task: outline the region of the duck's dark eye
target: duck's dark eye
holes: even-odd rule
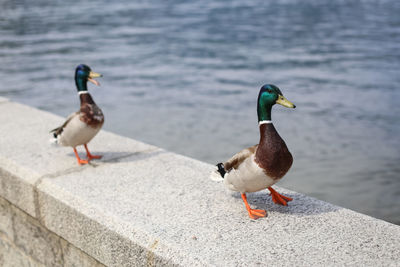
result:
[[[272,93],[272,90],[271,89],[267,89],[268,94],[269,93]]]

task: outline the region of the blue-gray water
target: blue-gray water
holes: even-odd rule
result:
[[[146,142],[211,163],[225,160],[243,148],[259,142],[256,112],[256,99],[261,84],[270,83],[278,85],[286,97],[298,106],[293,111],[277,105],[273,110],[273,122],[294,156],[294,165],[279,185],[395,223],[400,223],[400,1],[349,1],[291,0],[269,1],[260,0],[134,1],[68,1],[42,0],[34,1],[0,0],[0,95],[45,110],[65,116],[79,108],[73,79],[74,69],[78,63],[86,63],[96,71],[105,74],[100,88],[89,86],[94,98],[106,115],[105,129]]]

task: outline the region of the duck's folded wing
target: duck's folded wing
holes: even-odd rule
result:
[[[55,135],[56,136],[57,136],[62,133],[62,132],[65,127],[74,117],[79,115],[79,111],[77,112],[75,112],[69,115],[65,122],[61,126],[54,129],[50,131],[50,133],[54,133]]]
[[[228,172],[233,169],[237,169],[242,162],[247,158],[254,154],[258,146],[259,145],[255,145],[248,148],[244,149],[236,154],[226,162],[224,164],[224,168],[226,172]]]

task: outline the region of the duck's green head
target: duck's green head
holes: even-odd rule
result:
[[[78,65],[75,71],[75,81],[77,88],[78,92],[83,92],[87,91],[87,81],[89,81],[98,86],[101,84],[93,78],[102,77],[102,75],[98,73],[92,71],[90,67],[84,64],[79,64],[81,65]]]
[[[258,121],[271,121],[271,109],[274,104],[279,104],[289,108],[295,108],[295,105],[289,101],[285,98],[280,90],[277,86],[270,84],[266,84],[261,87],[259,94],[257,103],[257,107]]]

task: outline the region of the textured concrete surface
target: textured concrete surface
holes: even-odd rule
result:
[[[32,216],[36,217],[34,186],[39,183],[43,177],[51,177],[59,175],[63,173],[79,171],[85,168],[96,166],[97,162],[101,163],[115,160],[129,156],[140,151],[157,150],[157,148],[120,136],[102,131],[96,137],[89,145],[91,152],[104,155],[104,158],[100,161],[93,161],[92,166],[78,166],[72,149],[68,147],[52,146],[49,141],[51,137],[49,131],[62,124],[64,119],[49,113],[16,103],[10,102],[5,102],[0,105],[0,131],[1,135],[0,142],[0,195],[9,200]],[[82,147],[77,149],[81,152],[81,156],[85,157],[84,149]]]
[[[16,266],[20,267],[27,266],[77,266],[81,267],[90,266],[104,266],[79,249],[50,231],[44,227],[34,218],[17,208],[6,200],[0,197],[0,266]]]
[[[60,239],[60,241],[62,252],[63,266],[70,267],[100,267],[104,266],[104,265],[100,263],[80,250],[63,239]]]
[[[39,267],[44,266],[44,265],[37,262],[28,256],[11,242],[10,243],[7,239],[3,239],[0,234],[0,266],[5,267]]]
[[[77,166],[71,149],[51,147],[46,144],[48,130],[63,122],[59,117],[11,102],[0,104],[0,131],[7,133],[5,139],[0,139],[0,169],[8,175],[0,174],[1,184],[0,195],[35,217],[38,223],[24,227],[25,221],[12,220],[12,226],[19,225],[22,234],[31,238],[40,234],[42,228],[55,234],[69,246],[82,251],[106,265],[113,266],[157,265],[210,266],[248,266],[265,265],[270,266],[315,265],[397,266],[400,253],[400,227],[281,188],[274,187],[280,192],[294,198],[287,207],[274,205],[266,191],[247,195],[252,207],[267,209],[268,217],[254,221],[249,219],[239,194],[227,190],[222,183],[215,183],[208,178],[213,166],[103,131],[91,144],[94,153],[99,152],[104,154],[105,158],[87,166]],[[24,201],[18,201],[24,191],[13,185],[6,190],[2,187],[16,181],[22,183],[21,187],[28,187]],[[10,229],[10,221],[0,211],[0,229]],[[53,244],[53,237],[42,236],[36,242],[39,247],[45,243]],[[67,255],[65,246],[60,245],[52,250],[53,255]],[[7,137],[21,127],[21,123],[25,123],[25,131],[19,131],[15,137]],[[32,133],[39,144],[29,141],[26,133]],[[6,111],[15,114],[15,121],[4,115]],[[21,247],[25,245],[14,232],[17,239],[13,241]]]
[[[274,205],[266,191],[249,195],[250,204],[262,208],[266,208],[269,214],[267,218],[254,221],[249,219],[239,194],[228,192],[221,183],[215,183],[207,178],[212,166],[171,153],[163,152],[150,157],[140,156],[127,158],[126,161],[84,170],[81,176],[71,174],[51,179],[47,179],[39,186],[41,210],[45,225],[53,231],[58,233],[80,248],[91,248],[89,254],[93,256],[96,249],[102,247],[111,254],[98,255],[105,264],[117,266],[137,259],[144,265],[147,259],[145,253],[138,258],[127,258],[115,261],[116,257],[112,255],[114,240],[118,240],[119,246],[124,247],[127,254],[136,249],[132,242],[145,248],[152,249],[157,256],[186,266],[191,265],[246,266],[251,265],[325,265],[329,264],[386,265],[394,264],[400,254],[398,242],[400,235],[399,227],[391,224],[316,200],[306,196],[279,188],[279,191],[294,198],[288,207]],[[73,230],[81,226],[80,233]],[[68,225],[62,222],[68,220]]]
[[[0,234],[4,237],[13,241],[14,233],[12,218],[12,213],[11,208],[8,202],[0,198]]]

